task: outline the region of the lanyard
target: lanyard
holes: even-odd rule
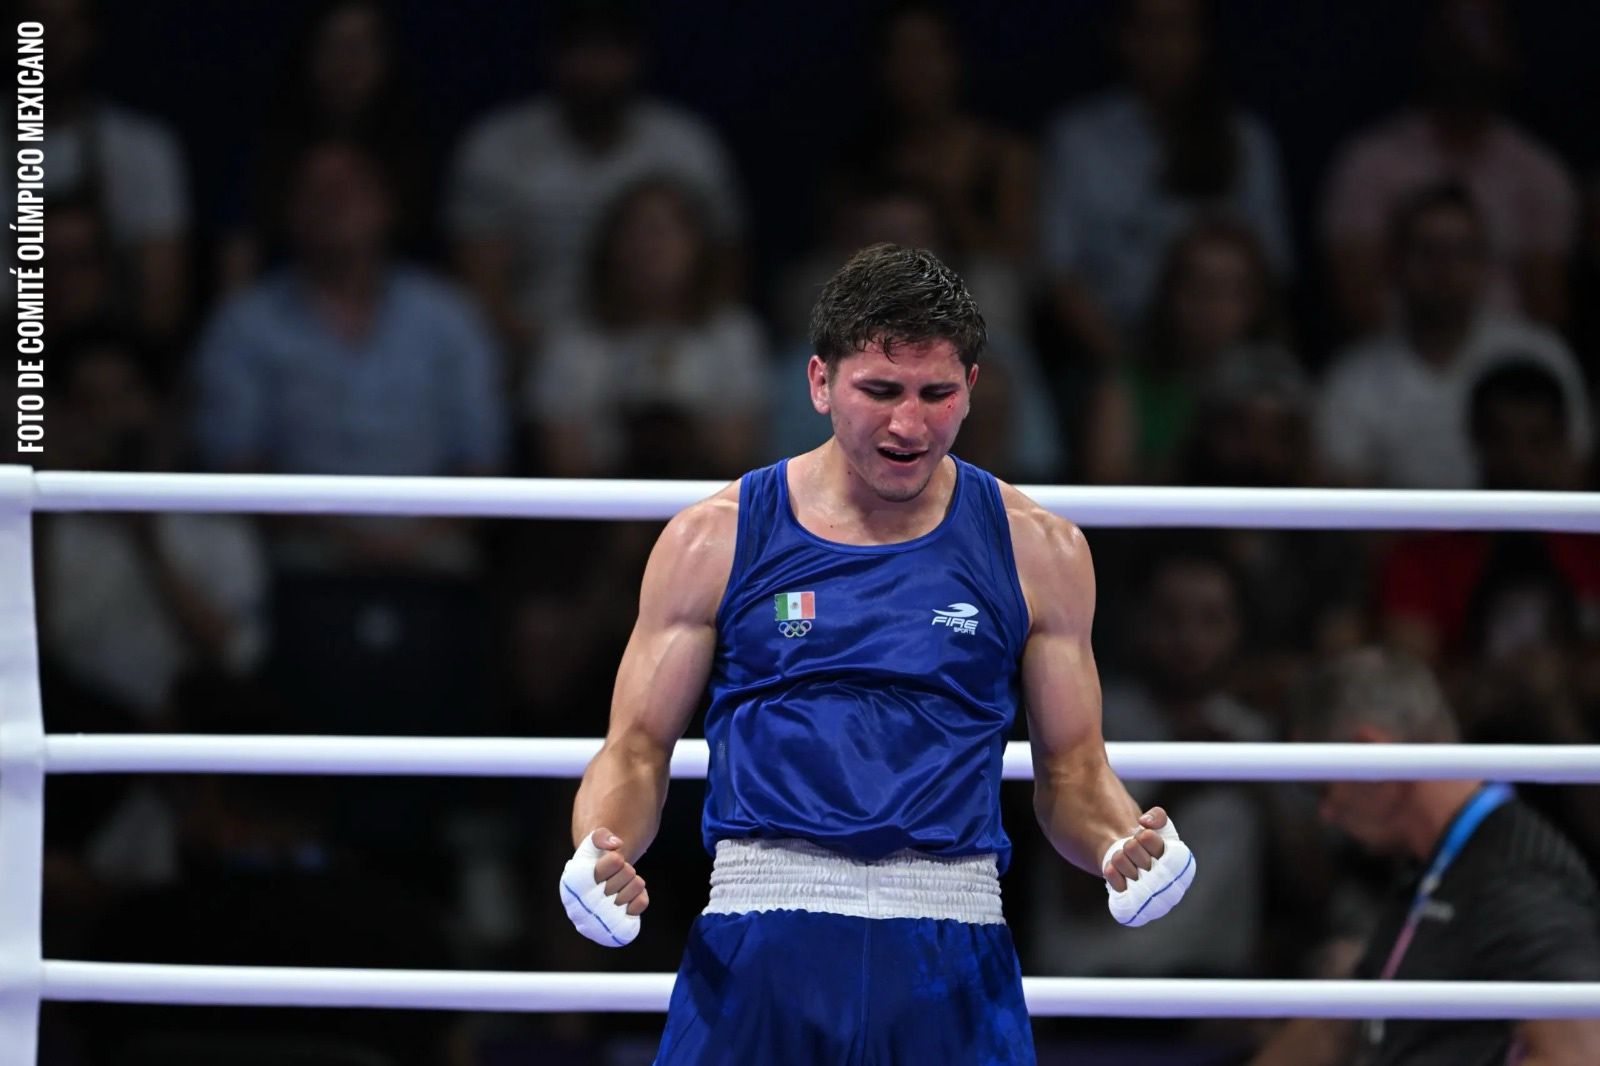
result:
[[[1380,981],[1393,978],[1415,934],[1426,906],[1442,880],[1443,875],[1477,827],[1489,814],[1514,796],[1512,788],[1505,783],[1489,783],[1479,788],[1452,821],[1436,854],[1420,883],[1401,931],[1379,975]]]

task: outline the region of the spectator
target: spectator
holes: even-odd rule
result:
[[[1128,84],[1065,113],[1049,129],[1041,190],[1043,261],[1050,278],[1052,304],[1067,333],[1092,356],[1105,361],[1117,355],[1148,305],[1170,242],[1202,213],[1228,212],[1257,235],[1278,278],[1290,273],[1291,257],[1287,211],[1274,141],[1262,123],[1237,109],[1225,95],[1213,38],[1210,5],[1203,0],[1120,0],[1115,38]]]
[[[1246,788],[1228,784],[1189,786],[1171,782],[1129,781],[1127,786],[1140,804],[1161,804],[1184,812],[1183,838],[1225,877],[1196,878],[1185,900],[1186,917],[1176,908],[1165,917],[1180,922],[1158,935],[1153,928],[1121,928],[1054,864],[1023,866],[1033,871],[1037,964],[1051,973],[1124,976],[1237,975],[1253,971],[1263,920],[1268,829],[1264,813]],[[1133,679],[1108,681],[1103,698],[1103,730],[1107,741],[1262,741],[1271,739],[1270,724],[1232,697],[1228,678],[1244,636],[1238,586],[1228,567],[1207,548],[1184,544],[1143,554],[1148,569],[1139,594],[1134,629],[1139,664]]]
[[[1486,233],[1487,300],[1499,310],[1516,310],[1550,326],[1565,323],[1566,269],[1576,227],[1577,207],[1574,183],[1557,155],[1504,115],[1503,98],[1516,64],[1507,7],[1497,0],[1437,0],[1421,45],[1422,86],[1418,102],[1353,139],[1334,164],[1320,218],[1338,310],[1351,331],[1360,336],[1392,319],[1390,292],[1396,281],[1395,263],[1384,255],[1385,227],[1398,207],[1420,189],[1448,179],[1464,183],[1482,208]]]
[[[730,476],[752,463],[765,401],[767,350],[760,324],[749,309],[726,302],[717,283],[714,238],[705,207],[691,189],[670,178],[649,178],[625,190],[599,221],[581,315],[554,324],[528,378],[527,408],[538,430],[546,470],[558,476]]]
[[[949,230],[950,243],[965,256],[988,256],[1020,269],[1032,255],[1034,159],[1028,146],[1018,137],[976,116],[962,106],[964,66],[959,30],[948,7],[937,0],[897,0],[878,17],[872,54],[878,57],[878,97],[866,125],[842,154],[850,166],[872,181],[922,185],[935,200]]]
[[[128,309],[136,325],[153,338],[169,342],[187,323],[190,307],[189,278],[190,204],[186,166],[177,137],[160,121],[104,100],[91,86],[91,69],[98,43],[94,0],[24,0],[18,19],[41,21],[48,46],[48,107],[45,111],[45,194],[48,201],[71,200],[94,205],[103,220],[115,263],[116,303]]]
[[[1365,557],[1347,532],[1322,530],[1235,529],[1215,531],[1214,544],[1238,577],[1252,637],[1233,671],[1235,694],[1252,707],[1275,714],[1281,710],[1309,655],[1352,647],[1365,637],[1368,576]],[[1183,484],[1204,486],[1304,488],[1318,483],[1311,450],[1311,388],[1305,373],[1287,352],[1268,347],[1237,349],[1219,365],[1196,402],[1192,433],[1183,452]]]
[[[1386,639],[1429,662],[1491,663],[1510,660],[1543,643],[1565,644],[1581,635],[1600,640],[1600,560],[1593,537],[1581,534],[1447,531],[1410,536],[1396,543],[1381,565],[1378,601]],[[1496,490],[1579,490],[1582,486],[1580,465],[1570,443],[1566,398],[1558,379],[1540,362],[1510,360],[1488,368],[1472,390],[1470,426],[1481,488]]]
[[[287,221],[293,244],[292,261],[223,306],[207,327],[199,352],[196,427],[202,458],[215,469],[296,473],[411,475],[482,474],[493,472],[503,461],[505,416],[497,396],[493,347],[474,311],[456,292],[422,270],[392,262],[388,254],[393,204],[378,164],[364,149],[350,142],[324,141],[308,148],[295,167]],[[403,565],[462,570],[468,563],[459,527],[421,519],[313,520],[320,536],[281,541],[302,563],[316,566]]]
[[[286,242],[282,221],[293,167],[308,146],[322,139],[345,138],[361,145],[380,162],[391,181],[396,248],[410,254],[427,250],[433,222],[432,166],[436,153],[420,108],[407,87],[413,82],[399,61],[391,14],[383,0],[317,0],[280,66],[284,73],[262,141],[256,146],[243,217],[224,245],[222,268],[225,287],[232,292],[255,278],[265,255],[282,253]]]
[[[1387,899],[1355,970],[1359,978],[1383,980],[1588,981],[1600,980],[1600,892],[1572,846],[1506,786],[1471,780],[1329,782],[1322,788],[1321,815],[1370,851],[1402,860],[1414,871]],[[1600,1059],[1600,1023],[1595,1020],[1487,1021],[1393,1019],[1362,1024],[1340,1019],[1301,1019],[1282,1028],[1254,1061],[1258,1066],[1323,1066],[1355,1060],[1377,1064],[1528,1062],[1585,1063]],[[1399,655],[1367,649],[1331,660],[1309,682],[1295,728],[1300,740],[1374,743],[1451,743],[1460,736],[1443,696],[1426,667]]]
[[[287,221],[291,261],[222,306],[205,331],[198,361],[196,432],[203,460],[222,470],[368,475],[479,475],[493,472],[504,462],[506,416],[497,387],[497,359],[488,332],[467,300],[436,277],[390,258],[393,201],[379,163],[357,143],[334,140],[310,145],[293,169]],[[475,531],[467,520],[415,517],[296,516],[273,522],[274,622],[263,676],[282,708],[278,727],[334,734],[469,734],[481,731],[488,716],[486,618],[479,578],[482,560]],[[395,877],[423,876],[431,867],[422,852],[446,815],[444,799],[415,782],[385,780],[355,794],[332,814],[331,829],[341,839],[361,839]]]
[[[1581,235],[1579,240],[1571,291],[1572,322],[1568,334],[1572,340],[1575,351],[1583,366],[1591,395],[1600,398],[1600,169],[1590,174],[1585,186]]]
[[[88,199],[63,198],[50,203],[45,210],[45,255],[50,268],[48,297],[44,307],[47,335],[64,337],[99,323],[128,318],[131,308],[118,305],[118,298],[127,294],[120,291],[115,281],[116,267],[109,245],[105,222],[96,203]]]
[[[1337,357],[1322,388],[1318,430],[1319,448],[1332,476],[1340,482],[1402,488],[1469,488],[1476,482],[1468,425],[1470,391],[1486,366],[1512,352],[1542,365],[1561,383],[1571,446],[1586,456],[1591,442],[1591,419],[1579,369],[1563,341],[1545,329],[1495,311],[1488,304],[1488,237],[1484,220],[1469,190],[1455,182],[1422,188],[1401,207],[1392,224],[1392,263],[1401,301],[1397,327],[1356,345]]]
[[[1102,483],[1162,483],[1174,480],[1183,461],[1182,448],[1191,433],[1198,402],[1224,358],[1238,347],[1282,339],[1273,278],[1262,246],[1248,228],[1223,220],[1206,220],[1187,230],[1168,250],[1149,313],[1144,336],[1134,358],[1108,369],[1091,399],[1087,415],[1085,465],[1087,480]]]
[[[171,721],[173,693],[184,676],[202,670],[242,677],[258,664],[265,643],[265,561],[252,529],[243,519],[230,515],[73,513],[39,516],[41,640],[44,653],[73,683],[107,698],[137,721],[150,725]],[[172,469],[175,443],[164,430],[171,422],[169,405],[152,376],[151,361],[127,335],[107,328],[62,338],[51,376],[60,389],[59,406],[52,409],[52,463],[69,469],[153,472]]]
[[[47,719],[52,732],[124,732],[171,728],[191,694],[207,689],[229,710],[239,705],[263,654],[268,629],[266,563],[252,526],[239,515],[87,513],[39,514],[35,540],[41,671]],[[177,875],[177,817],[160,781],[110,778],[53,785],[47,846],[47,949],[77,955],[94,916],[118,890],[168,883]],[[157,472],[171,469],[175,443],[168,431],[172,406],[159,387],[154,360],[126,331],[94,326],[56,336],[51,349],[51,464],[73,470]]]
[[[583,289],[583,264],[592,260],[592,242],[604,207],[631,183],[653,173],[670,173],[697,191],[709,209],[720,284],[729,282],[742,222],[731,162],[713,131],[695,115],[638,94],[637,84],[644,56],[631,5],[619,0],[567,1],[557,20],[549,59],[554,93],[492,114],[469,132],[454,162],[447,221],[460,270],[513,351],[527,351],[550,321],[578,310]]]
[[[1226,487],[1306,487],[1314,483],[1314,460],[1310,443],[1311,383],[1297,361],[1288,351],[1269,345],[1247,345],[1234,348],[1221,359],[1196,394],[1190,432],[1181,451],[1181,484]]]

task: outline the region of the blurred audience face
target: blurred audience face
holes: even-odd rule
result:
[[[25,0],[20,6],[18,21],[37,21],[43,24],[46,47],[48,51],[47,90],[53,100],[60,102],[85,90],[95,39],[93,13],[88,0]]]
[[[663,186],[653,186],[637,192],[623,208],[606,248],[607,273],[628,305],[645,309],[680,308],[688,301],[704,251],[705,236],[698,227],[691,207],[681,193]]]
[[[390,227],[390,208],[387,194],[376,164],[354,147],[328,143],[313,149],[300,162],[290,194],[289,223],[295,246],[302,258],[311,265],[330,265],[377,254],[383,249]]]
[[[46,215],[46,254],[52,280],[46,309],[53,329],[69,328],[89,322],[108,312],[111,298],[111,263],[103,222],[96,211],[86,204],[75,203],[49,208]]]
[[[1158,571],[1151,579],[1140,630],[1145,663],[1152,687],[1160,694],[1171,699],[1195,699],[1211,694],[1220,686],[1240,639],[1240,620],[1237,593],[1231,577],[1221,565],[1204,559],[1175,559],[1157,563]]]
[[[1172,296],[1172,311],[1181,354],[1208,363],[1227,350],[1251,338],[1264,311],[1266,281],[1256,260],[1238,243],[1216,235],[1193,243],[1184,248]]]
[[[1533,397],[1503,395],[1486,397],[1477,416],[1473,434],[1482,488],[1497,490],[1574,490],[1580,487],[1577,458],[1572,451],[1561,411],[1549,403]]]
[[[160,402],[134,354],[109,341],[99,342],[73,356],[60,417],[63,424],[63,465],[84,469],[146,469],[152,465],[151,447],[158,422]]]
[[[935,11],[911,8],[898,14],[885,27],[882,67],[885,94],[891,109],[902,118],[914,120],[940,116],[950,111],[955,102],[960,74],[960,61],[946,23]]]
[[[1195,82],[1208,47],[1201,0],[1125,0],[1125,9],[1118,31],[1118,46],[1122,61],[1130,79],[1141,95],[1158,102],[1173,101]]]
[[[1421,212],[1407,226],[1397,249],[1397,278],[1406,317],[1413,325],[1425,328],[1462,328],[1474,317],[1482,304],[1488,279],[1487,239],[1481,220],[1472,212],[1453,205],[1436,205]]]
[[[638,49],[621,34],[596,29],[578,32],[559,45],[554,57],[554,83],[568,121],[582,129],[609,124],[618,120],[633,92],[639,74],[641,59]]]
[[[1309,429],[1305,407],[1282,393],[1264,389],[1214,402],[1203,414],[1195,442],[1192,482],[1205,485],[1241,487],[1292,487],[1305,483]]]
[[[359,1],[331,7],[313,34],[307,69],[312,97],[339,118],[347,120],[360,113],[380,92],[389,69],[388,47],[382,13],[374,4]]]

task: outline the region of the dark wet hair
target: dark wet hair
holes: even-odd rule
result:
[[[881,243],[860,250],[826,283],[811,314],[811,347],[833,372],[840,360],[877,342],[888,355],[896,344],[948,339],[966,369],[975,365],[987,341],[986,323],[961,278],[929,251]]]

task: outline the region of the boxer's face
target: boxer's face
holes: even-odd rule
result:
[[[841,360],[831,374],[822,359],[814,355],[807,370],[815,410],[831,417],[835,439],[857,477],[881,499],[891,502],[911,501],[922,492],[948,452],[970,407],[970,391],[977,378],[977,367],[964,368],[953,344],[947,340],[895,343],[887,355],[879,342]]]

